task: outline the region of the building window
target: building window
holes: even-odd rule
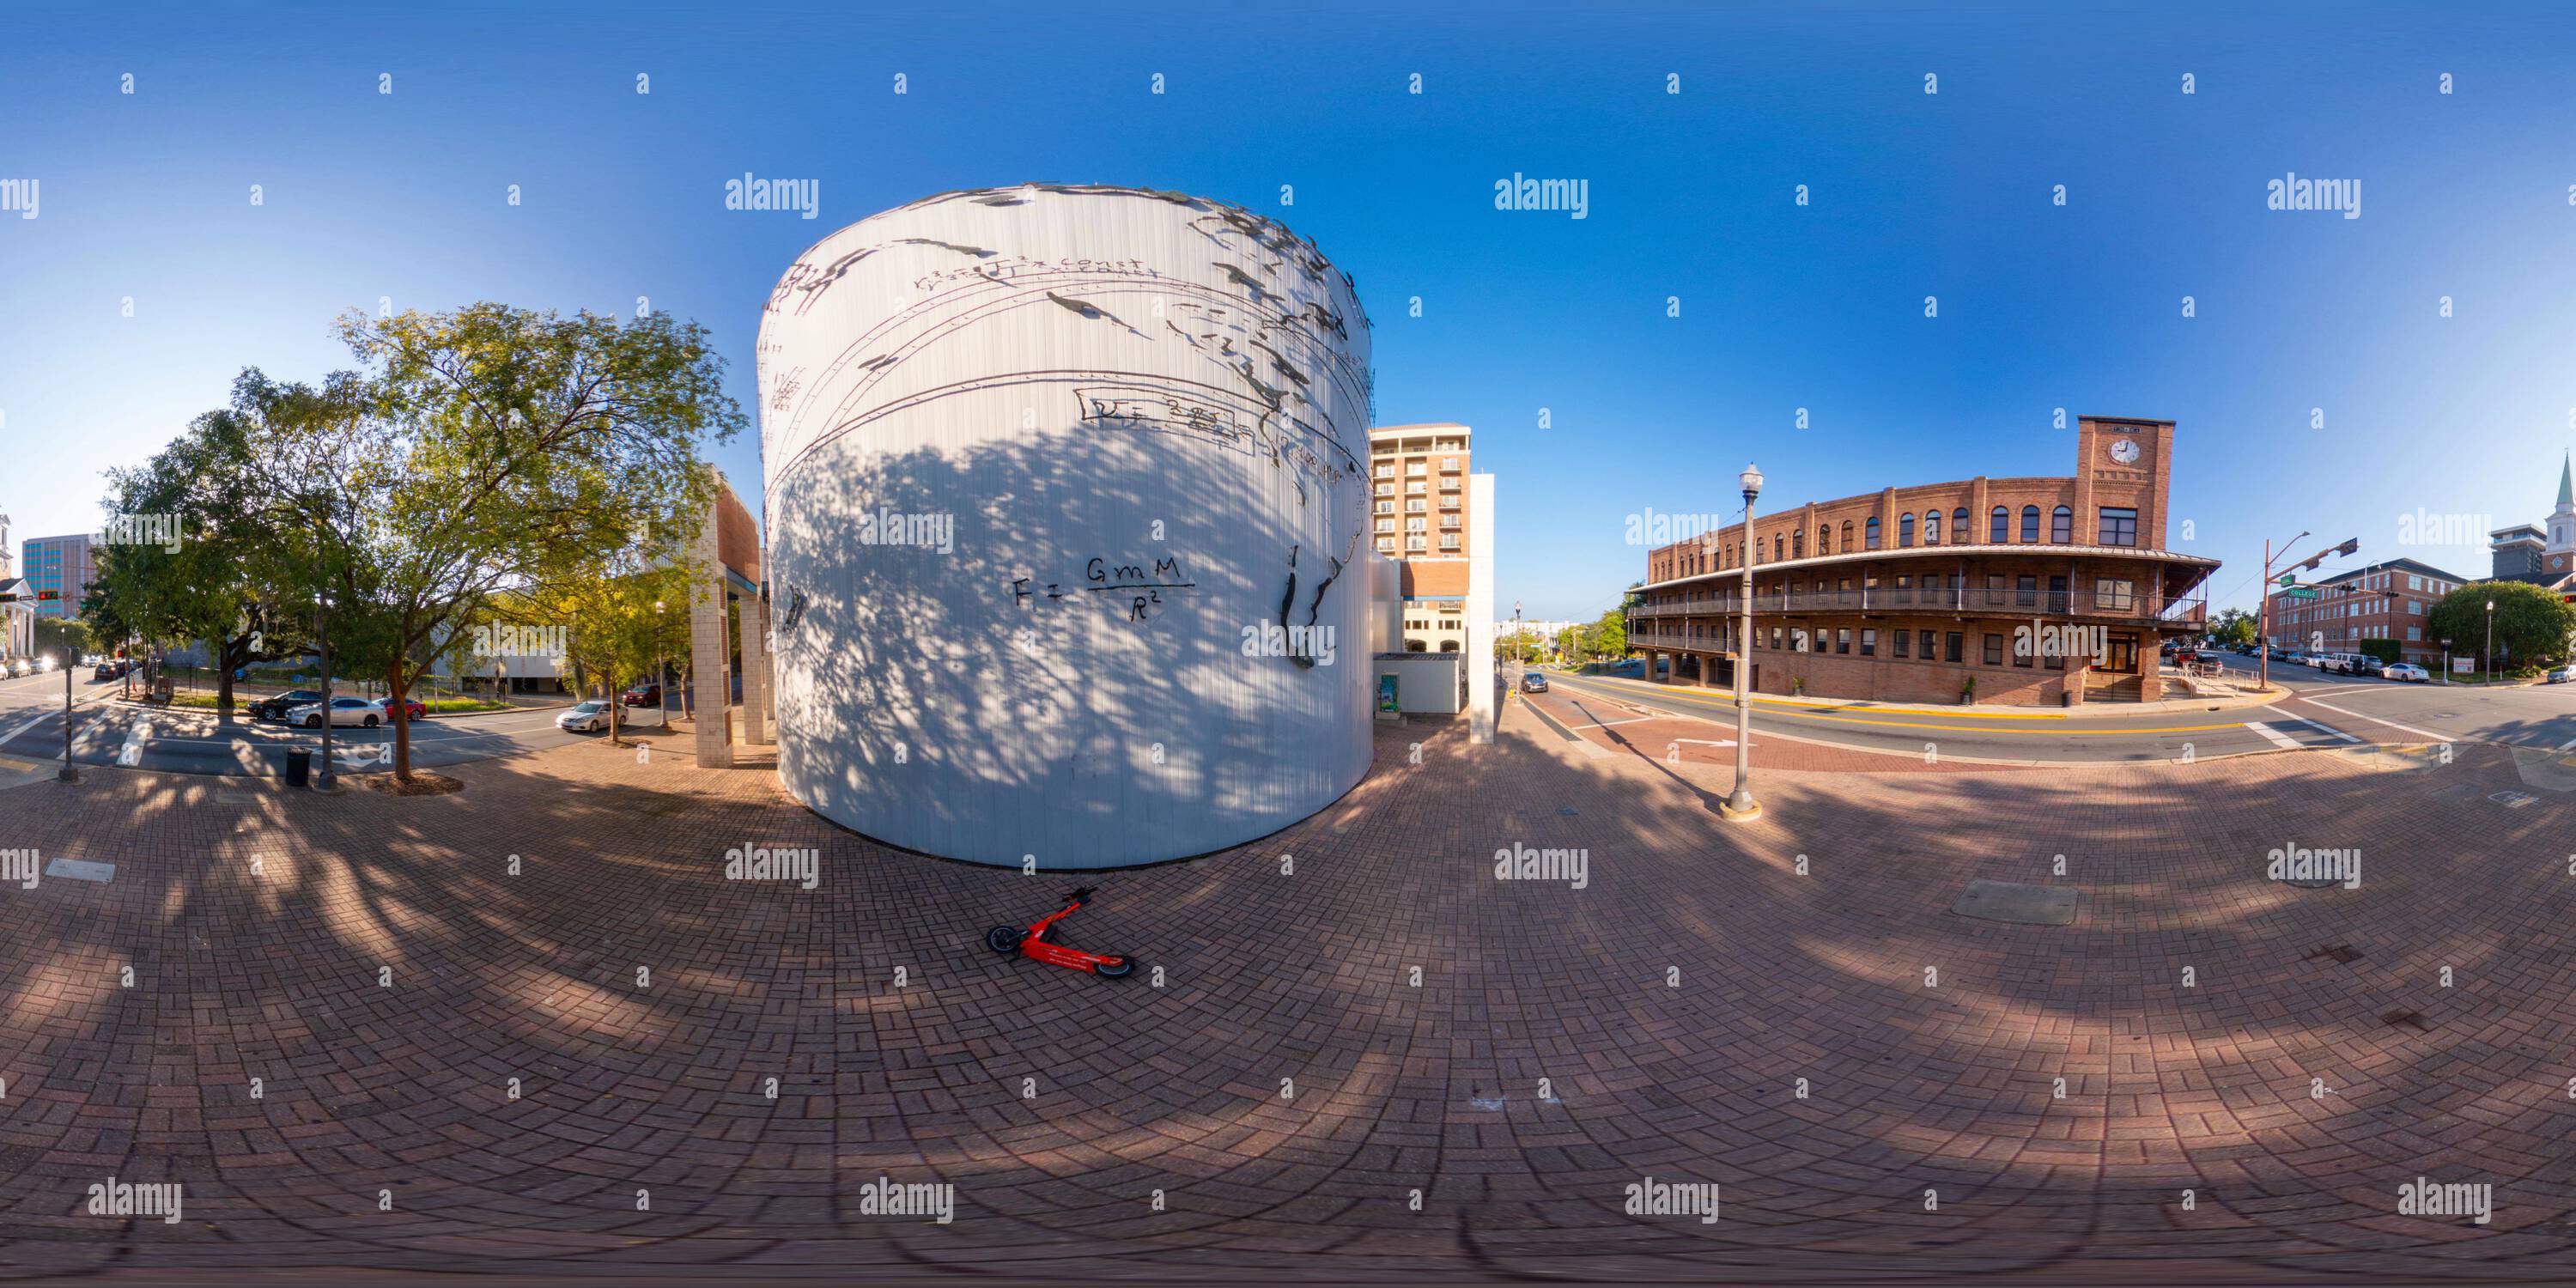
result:
[[[2101,610],[2123,612],[2130,611],[2134,607],[2132,582],[2127,579],[2097,578],[2095,597],[2096,607]]]
[[[2410,615],[2421,615],[2423,611],[2422,603],[2419,601],[2409,600],[2407,610]]]
[[[2420,574],[2409,574],[2407,579],[2409,591],[2418,591],[2422,590]]]
[[[1442,549],[1449,549],[1453,550],[1459,548],[1460,540],[1459,535],[1443,533],[1441,540]]]
[[[2410,642],[2419,642],[2421,639],[2421,628],[2417,626],[2408,626],[2406,639]]]
[[[1783,629],[1776,626],[1771,631],[1769,647],[1775,650],[1783,648]]]
[[[2025,574],[2017,576],[2016,595],[2016,607],[2036,607],[2038,603],[2036,575]]]
[[[1428,506],[1424,500],[1407,500],[1406,509],[1408,513],[1427,513]]]
[[[1947,632],[1945,640],[1945,657],[1949,663],[1961,663],[1964,658],[1964,632]]]
[[[1989,544],[2006,544],[2009,540],[2009,512],[2004,506],[1996,506],[1991,510]]]
[[[2026,648],[2017,642],[2014,649],[2013,665],[2022,668],[2030,668],[2033,664],[2033,656],[2039,649],[2039,642],[2035,637]]]
[[[1375,467],[1375,476],[1379,478],[1392,478],[1395,474],[1395,466],[1391,463],[1381,463]]]
[[[1935,546],[1941,544],[1942,516],[1938,510],[1925,512],[1923,517],[1924,531],[1924,545]]]
[[[1910,512],[1899,517],[1898,543],[1899,548],[1912,548],[1915,543],[1915,518]]]
[[[2034,505],[2024,505],[2021,514],[2021,542],[2028,544],[2036,544],[2040,539],[2039,525],[2040,515],[2038,508]]]
[[[2051,540],[2058,544],[2070,544],[2072,540],[2072,509],[2062,505],[2053,509],[2051,521]]]
[[[2099,545],[2132,547],[2137,544],[2137,511],[2133,508],[2102,507],[2099,511]]]
[[[1818,554],[1823,555],[1829,555],[1833,553],[1832,532],[1830,525],[1820,525],[1818,532],[1819,545]]]
[[[1919,655],[1921,660],[1930,661],[1935,660],[1936,640],[1935,632],[1923,629],[1920,633],[1920,646]]]
[[[1803,528],[1791,534],[1791,541],[1790,554],[1793,559],[1804,557],[1803,544]]]
[[[1414,477],[1427,477],[1427,462],[1416,460],[1407,463],[1407,475]]]
[[[1969,511],[1963,506],[1953,510],[1950,523],[1951,539],[1956,542],[1966,544],[1972,542]]]
[[[2066,663],[2062,651],[2050,652],[2043,660],[2043,666],[2047,669],[2064,671]]]
[[[1988,633],[1983,636],[1983,663],[1990,666],[1999,666],[2003,663],[2004,636],[1994,633]]]
[[[1882,535],[1880,521],[1875,515],[1866,520],[1865,531],[1865,544],[1867,550],[1879,550],[1882,545]]]
[[[1898,659],[1906,659],[1910,657],[1911,632],[1907,630],[1896,630],[1891,633],[1891,642],[1893,649],[1893,656]],[[1867,645],[1867,634],[1863,642]]]
[[[1849,628],[1838,628],[1835,633],[1835,653],[1847,655],[1851,652],[1851,632]]]
[[[1863,629],[1860,633],[1859,652],[1861,656],[1875,656],[1877,641],[1877,631],[1873,629]]]
[[[1383,553],[1392,553],[1395,549],[1395,540],[1391,537],[1380,537],[1377,542],[1377,549]]]
[[[1853,526],[1849,521],[1845,521],[1842,526],[1842,547],[1847,553],[1856,548],[1853,543]],[[1871,548],[1875,548],[1874,540]]]

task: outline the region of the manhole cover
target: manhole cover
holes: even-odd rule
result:
[[[81,880],[104,883],[111,880],[115,871],[115,864],[59,857],[50,861],[44,875],[49,877]]]
[[[2067,925],[2074,921],[2078,892],[2071,888],[1972,879],[1952,908],[1956,915],[2019,924],[2046,925]]]

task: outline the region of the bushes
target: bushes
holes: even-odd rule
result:
[[[2356,652],[2376,659],[2384,664],[2393,664],[2402,660],[2402,649],[2400,643],[2392,639],[2364,639],[2359,642]]]

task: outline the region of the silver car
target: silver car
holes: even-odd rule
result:
[[[597,732],[607,728],[611,717],[609,702],[594,699],[581,702],[558,717],[557,724],[560,729],[576,732]]]

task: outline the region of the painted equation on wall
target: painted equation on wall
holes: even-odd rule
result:
[[[1015,576],[1009,583],[1015,606],[1027,611],[1041,604],[1093,596],[1122,610],[1124,621],[1145,622],[1160,614],[1173,598],[1196,587],[1178,555],[1135,562],[1096,556],[1086,562],[1080,580],[1039,582],[1032,576]]]

